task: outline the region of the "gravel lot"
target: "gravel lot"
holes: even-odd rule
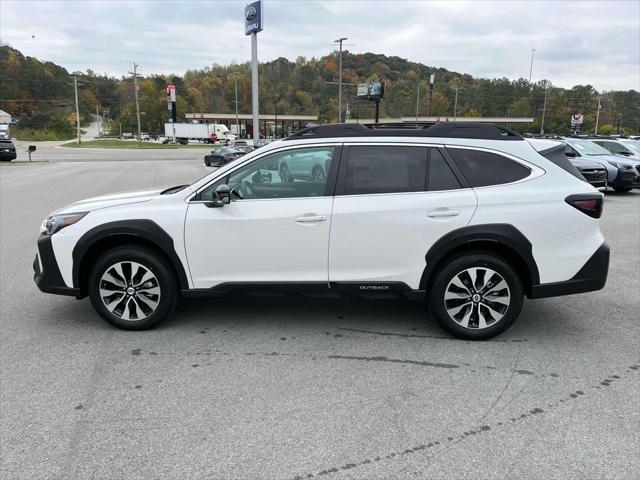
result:
[[[110,327],[83,301],[40,293],[32,281],[32,263],[39,224],[52,209],[77,199],[115,191],[185,183],[206,174],[199,152],[187,152],[185,158],[159,162],[147,161],[167,153],[144,151],[116,157],[120,161],[74,161],[0,167],[1,272],[0,305],[0,476],[4,479],[76,478],[345,479],[449,478],[454,479],[636,479],[640,470],[640,208],[640,189],[627,194],[607,194],[603,227],[613,253],[607,288],[595,293],[525,302],[522,316],[507,333],[487,343],[453,340],[425,315],[423,304],[412,302],[306,298],[236,297],[184,301],[173,319],[151,332],[122,332]],[[91,151],[87,159],[111,159],[113,152]]]

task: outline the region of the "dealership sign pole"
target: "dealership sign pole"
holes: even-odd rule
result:
[[[263,30],[263,22],[262,1],[257,1],[250,4],[245,7],[245,35],[251,35],[251,59],[252,81],[252,106],[253,128],[253,135],[254,145],[259,136],[259,114],[258,81],[257,39],[257,33]]]

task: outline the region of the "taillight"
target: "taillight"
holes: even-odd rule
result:
[[[593,218],[600,218],[603,211],[604,197],[600,194],[576,194],[568,196],[565,200],[567,203],[583,213]]]

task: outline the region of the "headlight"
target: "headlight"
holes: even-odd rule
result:
[[[40,230],[42,234],[52,235],[66,227],[75,224],[85,216],[88,212],[81,212],[75,213],[53,215],[48,217],[44,220]]]

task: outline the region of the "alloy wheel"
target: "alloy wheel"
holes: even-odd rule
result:
[[[291,181],[289,173],[289,170],[287,165],[281,165],[279,170],[279,174],[280,178],[283,183],[288,183]]]
[[[313,170],[312,175],[312,179],[315,181],[323,181],[325,178],[324,172],[321,167],[317,167]]]
[[[492,326],[501,320],[509,308],[511,296],[508,284],[500,274],[490,268],[482,267],[471,267],[460,272],[448,283],[444,296],[445,308],[449,317],[461,326],[470,329],[484,329]]]
[[[134,321],[145,319],[155,312],[159,304],[161,293],[160,285],[157,278],[149,268],[139,263],[131,261],[122,261],[114,264],[107,268],[100,279],[99,290],[100,298],[109,312],[123,320]]]

